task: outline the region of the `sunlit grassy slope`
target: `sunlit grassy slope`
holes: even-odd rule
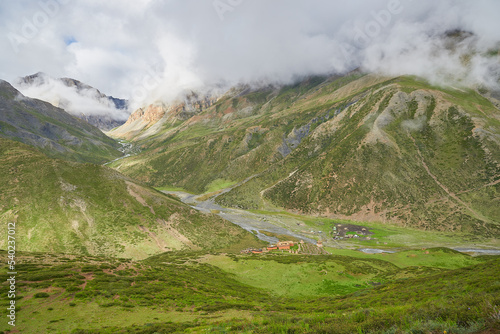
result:
[[[121,259],[36,253],[18,253],[17,275],[17,321],[16,330],[28,333],[48,332],[53,333],[273,333],[444,333],[480,333],[487,328],[491,334],[499,330],[498,306],[500,302],[500,285],[498,279],[499,257],[474,258],[442,249],[431,249],[431,256],[416,266],[400,267],[389,261],[336,255],[312,257],[284,255],[262,256],[225,256],[221,254],[174,252],[162,254],[139,262]],[[450,270],[448,266],[435,267],[439,258],[444,262],[453,263]],[[2,305],[6,306],[6,293],[1,296]],[[6,263],[7,253],[2,252],[2,263]],[[459,257],[465,261],[457,265]]]
[[[251,234],[213,214],[202,214],[177,200],[133,180],[109,168],[91,164],[82,164],[50,159],[29,146],[0,138],[0,221],[5,227],[8,221],[16,224],[17,249],[29,251],[46,251],[93,255],[111,255],[138,259],[169,250],[240,248],[262,244]],[[1,239],[0,248],[5,248],[7,240]]]

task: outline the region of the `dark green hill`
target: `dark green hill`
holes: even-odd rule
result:
[[[152,126],[148,131],[149,137],[138,136],[137,144],[142,146],[144,152],[113,164],[122,172],[154,186],[169,186],[180,187],[195,193],[212,192],[244,180],[243,184],[217,198],[218,203],[228,206],[254,209],[280,207],[296,212],[357,220],[385,221],[424,229],[458,231],[484,236],[498,236],[500,232],[500,112],[489,100],[470,88],[435,87],[417,78],[407,77],[388,78],[354,73],[346,77],[312,78],[291,86],[253,90],[247,87],[232,90],[209,108],[185,121],[167,122],[152,134]]]
[[[102,133],[99,129],[46,102],[29,98],[24,96],[7,82],[0,80],[0,137],[19,141],[36,147],[41,151],[49,156],[73,161],[101,163],[114,159],[123,154],[117,149],[121,146],[116,142]]]
[[[110,168],[92,164],[83,164],[51,159],[24,144],[0,138],[0,221],[3,227],[14,221],[16,228],[16,249],[28,251],[44,251],[79,254],[106,255],[134,258],[141,258],[169,250],[190,249],[217,249],[226,248],[238,243],[249,243],[240,247],[260,244],[252,234],[212,214],[202,214],[179,201],[138,183]],[[0,248],[6,248],[6,239],[0,241]]]

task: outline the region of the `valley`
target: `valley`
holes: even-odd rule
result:
[[[175,0],[107,1],[23,0],[0,2],[0,334],[500,334],[500,38],[500,1],[324,0],[311,1]]]
[[[382,77],[356,71],[345,76],[313,77],[291,86],[259,88],[237,87],[215,100],[188,106],[152,106],[141,110],[122,126],[109,131],[104,139],[113,149],[105,155],[80,154],[75,160],[71,145],[56,155],[46,154],[47,147],[22,143],[26,132],[39,135],[39,124],[23,125],[20,139],[9,125],[0,139],[0,223],[16,225],[16,329],[4,328],[4,333],[267,333],[484,333],[499,331],[500,286],[497,280],[500,254],[499,153],[500,120],[497,107],[476,91],[436,87],[417,77]],[[10,257],[7,240],[0,240],[0,255],[5,273]],[[294,249],[259,251],[287,239],[294,242]],[[82,134],[83,141],[98,130],[89,126]],[[3,295],[0,302],[7,307],[10,299]],[[36,119],[39,109],[28,110]],[[80,122],[68,115],[62,114],[72,122]]]
[[[179,191],[162,191],[165,193],[173,195],[197,210],[208,213],[212,212],[254,234],[263,241],[274,244],[279,240],[275,237],[261,233],[266,231],[276,235],[281,235],[283,240],[290,236],[314,245],[320,239],[326,249],[334,252],[340,249],[359,249],[368,253],[403,251],[419,247],[423,248],[446,247],[472,254],[481,254],[500,255],[497,239],[486,240],[471,238],[470,235],[454,233],[442,233],[434,231],[423,231],[415,229],[403,228],[396,225],[383,224],[370,222],[363,222],[363,226],[373,235],[369,240],[352,238],[335,238],[336,225],[353,223],[352,221],[331,219],[293,214],[282,211],[265,211],[228,208],[215,204],[215,198],[199,201],[205,196],[191,194]],[[233,188],[226,188],[227,192]]]
[[[129,138],[143,153],[114,162],[111,166],[152,186],[182,189],[199,194],[220,191],[230,185],[238,185],[216,197],[215,202],[222,206],[254,210],[283,209],[294,213],[352,220],[383,222],[420,229],[445,231],[451,228],[459,232],[490,237],[498,234],[498,183],[499,171],[497,141],[498,121],[497,110],[490,101],[471,90],[465,92],[434,87],[416,78],[406,77],[389,78],[355,73],[343,77],[311,78],[293,86],[276,89],[245,90],[229,93],[216,103],[185,121],[178,120],[176,114],[167,112],[164,117],[171,123],[149,123],[146,128],[156,127],[154,136],[129,131],[130,137],[117,129],[116,137]]]

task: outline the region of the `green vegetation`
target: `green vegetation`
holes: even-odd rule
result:
[[[188,115],[174,109],[164,127],[146,137],[153,127],[137,130],[134,146],[142,148],[138,154],[110,163],[111,167],[53,159],[24,144],[0,138],[0,225],[16,225],[16,328],[3,328],[4,332],[49,333],[335,333],[342,334],[463,333],[492,334],[500,331],[500,256],[474,257],[445,248],[468,245],[497,246],[500,233],[500,163],[498,109],[472,89],[433,86],[415,77],[386,78],[354,73],[344,77],[312,77],[290,86],[255,89],[240,86],[210,106]],[[277,225],[315,240],[321,239],[329,255],[298,255],[279,251],[260,254],[241,255],[240,250],[266,245],[252,234],[218,216],[231,211],[213,209],[206,215],[160,190],[183,191],[198,195],[197,200],[215,199],[218,204],[253,210],[243,217]],[[52,109],[45,112],[17,104],[8,110],[67,131],[66,135],[83,140],[81,153],[53,148],[70,145],[65,136],[58,134],[46,152],[68,160],[98,162],[115,157],[113,140],[102,138],[109,146],[92,146],[84,141],[80,127],[67,126],[75,120],[53,119]],[[367,229],[368,237],[335,239],[337,223]],[[0,136],[20,139],[19,124],[0,119]],[[0,240],[0,268],[7,273],[7,240]],[[398,252],[367,254],[354,248],[379,248]],[[14,99],[16,91],[0,88],[0,99]],[[299,240],[291,236],[260,230],[264,234],[283,240]],[[0,307],[8,307],[7,293],[0,295]]]
[[[500,155],[495,137],[499,132],[500,124],[495,115],[498,111],[492,103],[472,89],[433,86],[421,79],[409,76],[389,79],[355,73],[346,77],[332,78],[315,77],[296,84],[276,89],[247,90],[233,98],[227,96],[199,114],[200,123],[191,119],[164,135],[137,141],[145,149],[138,155],[115,162],[113,166],[126,174],[155,187],[179,187],[193,193],[212,193],[247,180],[232,190],[217,197],[216,202],[221,205],[254,210],[285,210],[312,215],[329,215],[359,221],[387,222],[425,230],[458,232],[470,239],[492,238],[500,233],[500,213],[498,180]]]
[[[338,255],[347,256],[365,259],[375,259],[389,262],[401,268],[420,267],[447,269],[454,269],[461,268],[484,262],[484,258],[480,257],[474,257],[446,248],[439,247],[437,248],[424,248],[400,251],[393,253],[387,253],[369,254],[354,250],[340,249],[327,249],[334,255]]]
[[[84,121],[72,116],[61,109],[55,107],[48,103],[38,100],[25,97],[5,81],[0,81],[0,103],[2,110],[0,117],[0,137],[22,142],[36,147],[45,154],[51,157],[80,162],[102,163],[119,157],[123,154],[118,150],[120,144],[105,135],[98,129]]]
[[[206,186],[206,192],[208,193],[215,192],[222,189],[228,188],[236,183],[237,182],[220,179],[216,179]]]
[[[0,208],[0,221],[5,227],[7,223],[16,223],[18,250],[60,252],[75,254],[118,256],[139,259],[168,250],[195,249],[225,249],[250,245],[257,246],[262,244],[252,234],[222,219],[214,214],[203,214],[173,198],[134,181],[109,168],[97,165],[72,163],[50,159],[24,144],[0,139],[0,190],[2,197]],[[0,240],[0,248],[6,248],[7,239]]]
[[[159,255],[137,262],[124,259],[37,253],[18,253],[18,305],[16,330],[23,332],[86,333],[156,333],[209,332],[276,333],[289,332],[312,333],[434,333],[446,331],[450,333],[475,333],[488,329],[493,333],[500,328],[498,313],[500,302],[500,285],[498,279],[499,256],[474,258],[445,249],[430,249],[431,255],[437,257],[469,258],[469,262],[451,269],[437,268],[432,265],[433,259],[425,265],[401,267],[381,259],[370,259],[337,255],[327,256],[262,255],[227,255],[199,252],[172,252]],[[2,308],[8,301],[4,293],[0,298]],[[1,252],[2,263],[6,263],[7,252]]]
[[[342,256],[309,256],[303,255],[295,256],[270,254],[257,256],[236,258],[236,261],[226,256],[216,256],[207,258],[203,260],[234,275],[240,281],[251,286],[265,289],[278,296],[301,297],[344,295],[370,286],[370,282],[378,282],[385,281],[384,274],[395,272],[397,267],[388,262]]]

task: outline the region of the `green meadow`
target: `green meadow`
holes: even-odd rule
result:
[[[308,256],[278,254],[256,255],[241,255],[233,253],[173,252],[157,255],[141,261],[133,261],[126,259],[40,253],[18,253],[17,314],[16,332],[4,326],[5,333],[256,333],[443,333],[477,333],[488,328],[491,334],[500,329],[500,319],[497,306],[500,302],[500,283],[498,276],[500,257],[490,256],[473,257],[443,248],[432,248],[425,251],[419,250],[383,255],[370,255],[343,249],[332,255]],[[1,306],[6,306],[8,302],[6,295],[2,295]],[[1,252],[2,262],[6,263],[6,252]]]

